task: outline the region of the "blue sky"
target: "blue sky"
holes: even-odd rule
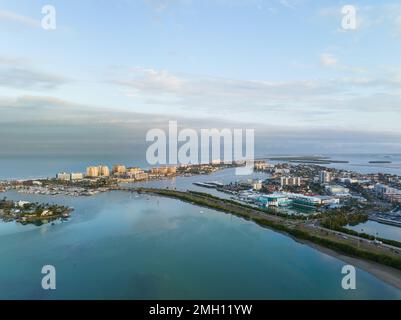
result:
[[[401,3],[393,1],[232,0],[156,0],[16,1],[0,0],[0,112],[9,120],[22,118],[32,112],[37,112],[50,121],[54,117],[78,123],[82,116],[81,110],[98,110],[109,113],[108,119],[114,126],[127,124],[127,114],[143,113],[173,120],[183,117],[200,120],[221,120],[223,127],[233,123],[279,130],[354,130],[396,135],[401,134]],[[344,31],[341,27],[341,7],[347,3],[357,8],[357,29]],[[40,25],[42,5],[53,4],[57,14],[57,29],[50,31],[43,30]],[[394,150],[401,146],[392,144],[389,150]]]

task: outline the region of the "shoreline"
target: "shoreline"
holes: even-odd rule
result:
[[[389,266],[361,258],[349,256],[313,242],[305,239],[299,238],[283,230],[279,230],[271,226],[261,224],[251,218],[244,216],[240,216],[234,213],[228,211],[215,209],[211,208],[211,209],[235,216],[247,220],[256,224],[260,227],[265,228],[284,235],[303,245],[305,245],[322,253],[352,265],[368,273],[387,284],[401,291],[401,270],[396,269]],[[143,192],[158,197],[169,197],[167,195],[146,191],[142,188],[138,188]],[[196,203],[190,202],[193,206],[204,207],[201,205]],[[187,202],[185,200],[175,197],[170,197],[176,200]],[[128,191],[126,190],[109,190],[112,191]],[[163,189],[159,189],[159,191],[168,191]],[[279,218],[274,216],[273,219]],[[134,191],[138,192],[139,190]]]
[[[335,258],[359,268],[370,274],[389,285],[401,290],[401,271],[381,264],[375,262],[353,257],[348,256],[340,253],[328,248],[319,245],[307,240],[302,240],[292,237],[288,235],[296,241],[302,244],[306,245],[327,255]]]
[[[281,230],[269,225],[259,223],[254,217],[243,215],[239,215],[228,210],[219,210],[215,208],[204,205],[206,207],[232,215],[252,222],[263,228],[271,229],[269,230],[280,233],[288,237],[301,244],[306,245],[320,252],[361,269],[387,284],[401,291],[401,270],[370,260],[359,257],[347,255],[346,254],[332,249],[303,238],[297,237],[286,230]],[[161,193],[153,192],[157,190],[146,190],[142,189],[140,193],[146,193],[157,196],[169,197],[181,201],[187,202],[186,200],[176,197],[163,194],[163,189],[160,189]],[[202,205],[195,202],[190,202],[191,204],[197,206],[202,207]],[[270,217],[277,221],[277,217]]]

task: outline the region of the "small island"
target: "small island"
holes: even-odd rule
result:
[[[64,206],[49,204],[32,203],[25,201],[14,201],[3,198],[0,202],[0,219],[6,222],[15,221],[22,224],[31,224],[40,225],[44,224],[60,219],[67,219],[73,209]]]
[[[379,161],[369,161],[370,164],[390,164],[393,162],[386,160],[379,160],[381,161],[377,160]]]

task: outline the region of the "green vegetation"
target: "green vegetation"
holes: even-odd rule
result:
[[[368,216],[365,214],[349,214],[342,212],[341,212],[337,214],[329,214],[325,216],[321,223],[322,226],[329,229],[335,229],[346,226],[347,225],[357,225],[357,224],[366,222],[368,220]]]
[[[335,214],[326,214],[324,218],[321,222],[321,226],[326,228],[351,235],[361,237],[371,241],[376,240],[380,241],[386,244],[401,248],[401,242],[377,237],[364,233],[359,233],[356,231],[344,227],[348,225],[354,226],[367,221],[369,217],[365,214],[348,214],[344,212],[343,208],[339,213]]]
[[[282,224],[278,224],[264,219],[252,219],[257,223],[262,226],[266,226],[279,231],[285,232],[298,239],[306,240],[311,242],[344,254],[355,257],[369,260],[401,270],[401,259],[385,254],[381,254],[360,249],[348,244],[321,237],[316,236],[309,233],[305,231],[294,228],[290,228]]]
[[[380,241],[383,243],[394,246],[400,248],[401,248],[401,242],[395,240],[391,240],[373,236],[365,233],[359,233],[356,231],[350,229],[344,228],[338,228],[338,230],[336,228],[335,230],[355,236],[360,236],[358,237],[364,238],[371,241],[375,240]]]
[[[47,204],[16,202],[3,198],[0,202],[0,218],[4,221],[16,221],[20,223],[25,224],[32,223],[38,225],[61,218],[65,218],[69,216],[71,209],[66,207],[52,204]]]
[[[68,187],[77,187],[87,189],[108,188],[110,187],[117,186],[117,184],[115,180],[111,178],[99,178],[101,179],[91,180],[87,180],[68,181],[53,179],[39,180],[42,184],[44,186],[60,186],[60,185]],[[24,183],[24,185],[31,185],[33,181],[29,181]]]
[[[316,194],[323,195],[325,192],[324,188],[321,184],[317,183],[310,183],[309,186],[311,191]]]
[[[252,206],[245,204],[229,199],[225,199],[217,197],[207,193],[198,192],[194,191],[187,191],[186,193],[180,192],[174,190],[162,189],[149,189],[153,193],[180,199],[181,200],[197,204],[203,206],[212,207],[220,211],[225,211],[226,206],[215,205],[217,200],[220,203],[234,205],[237,207],[241,207],[247,211],[258,211],[258,212],[279,217],[286,218],[292,220],[306,220],[309,218],[304,215],[290,215],[282,212],[276,209],[270,208],[263,208]],[[136,190],[139,192],[146,190],[144,189],[140,188]],[[213,203],[207,200],[213,200]]]

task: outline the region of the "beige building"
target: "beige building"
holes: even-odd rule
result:
[[[150,169],[150,173],[153,175],[166,175],[168,172],[168,167],[162,167],[158,168],[152,168]]]
[[[100,167],[99,165],[99,176],[107,177],[110,176],[110,171],[108,167],[108,166],[101,165]]]
[[[263,186],[262,181],[255,181],[252,183],[252,187],[254,191],[255,190],[258,191],[262,189]]]
[[[89,177],[106,177],[110,176],[110,172],[108,167],[103,165],[98,165],[100,166],[92,166],[88,167],[86,171],[86,175]]]
[[[301,178],[299,177],[281,177],[281,186],[300,186],[301,184]]]
[[[126,167],[123,165],[114,165],[112,171],[113,174],[123,174],[127,172]]]
[[[91,166],[89,167],[87,167],[86,174],[89,177],[98,177],[99,175],[99,167]]]
[[[167,173],[170,174],[176,174],[177,170],[177,167],[173,166],[167,168]]]

